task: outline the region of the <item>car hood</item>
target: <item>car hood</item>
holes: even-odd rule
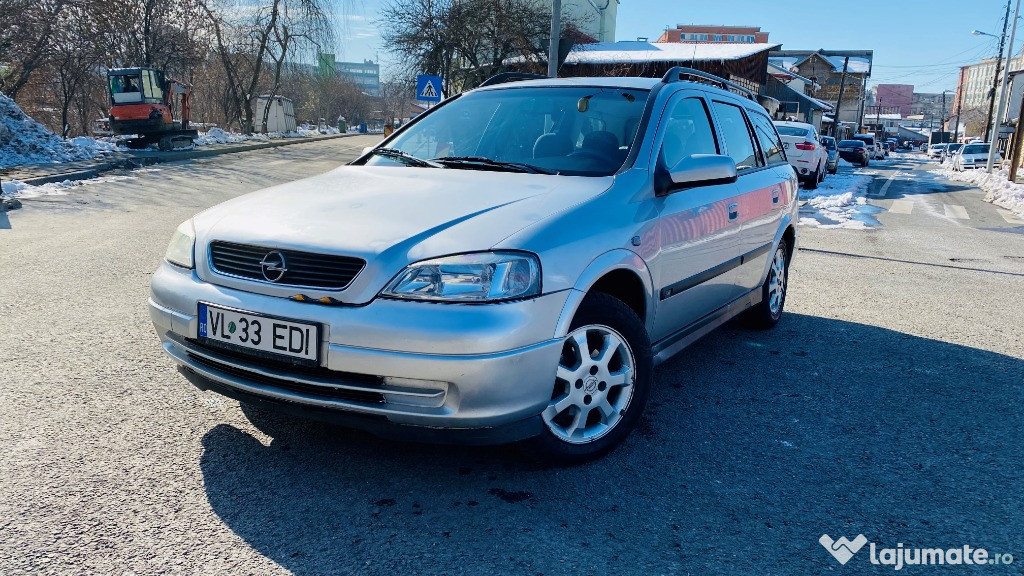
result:
[[[523,228],[608,190],[614,177],[596,178],[432,168],[345,166],[322,175],[274,187],[236,198],[210,209],[195,218],[197,245],[202,251],[211,241],[218,240],[272,248],[359,257],[368,264],[343,294],[326,294],[345,302],[366,302],[391,278],[409,263],[437,256],[488,249]],[[272,284],[254,283],[213,274],[205,258],[197,258],[197,272],[208,281],[272,295],[294,295],[295,290]]]

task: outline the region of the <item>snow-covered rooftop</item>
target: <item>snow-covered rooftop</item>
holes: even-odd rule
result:
[[[788,71],[797,66],[812,55],[816,54],[830,63],[836,71],[842,71],[844,63],[845,56],[833,55],[826,55],[815,52],[804,55],[797,55],[789,54],[782,56],[772,56],[768,59],[770,64],[781,68]],[[868,58],[857,56],[851,56],[847,70],[851,73],[866,73],[870,71],[871,64]]]
[[[623,41],[619,42],[606,42],[578,45],[569,53],[565,64],[607,64],[645,62],[723,61],[741,59],[762,52],[778,48],[780,44],[757,43],[737,44],[667,43],[656,43],[637,41]]]

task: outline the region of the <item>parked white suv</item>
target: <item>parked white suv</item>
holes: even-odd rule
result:
[[[824,145],[820,143],[820,138],[814,126],[806,123],[786,121],[776,121],[774,123],[783,141],[787,158],[806,188],[811,189],[817,188],[818,184],[824,180],[827,172],[828,152]]]
[[[150,311],[164,348],[194,385],[249,403],[326,418],[386,436],[481,443],[525,441],[536,453],[556,462],[580,462],[603,454],[624,439],[640,418],[654,382],[654,367],[739,313],[759,327],[772,327],[784,312],[789,264],[796,247],[797,180],[769,117],[748,91],[705,73],[675,67],[662,78],[583,78],[493,82],[450,99],[405,126],[356,161],[329,173],[236,198],[201,213],[179,226],[152,281]]]

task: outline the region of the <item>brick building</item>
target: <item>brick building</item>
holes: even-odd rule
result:
[[[738,43],[761,44],[768,43],[769,33],[761,31],[760,27],[742,26],[687,25],[678,24],[675,29],[666,29],[656,42],[713,43]]]

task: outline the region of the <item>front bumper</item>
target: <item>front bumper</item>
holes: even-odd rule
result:
[[[336,420],[386,436],[388,426],[413,430],[413,438],[442,441],[436,431],[463,432],[443,435],[473,443],[506,442],[534,435],[541,432],[539,414],[549,402],[562,342],[554,337],[557,322],[570,292],[565,291],[516,302],[482,305],[445,304],[378,299],[365,306],[330,306],[297,302],[204,283],[193,272],[163,263],[153,276],[149,313],[166,352],[176,361],[185,376],[199,388],[212,390],[240,400],[274,404],[291,411]],[[320,366],[298,368],[279,361],[263,359],[212,346],[198,339],[197,307],[198,301],[306,322],[318,322],[324,327]]]

